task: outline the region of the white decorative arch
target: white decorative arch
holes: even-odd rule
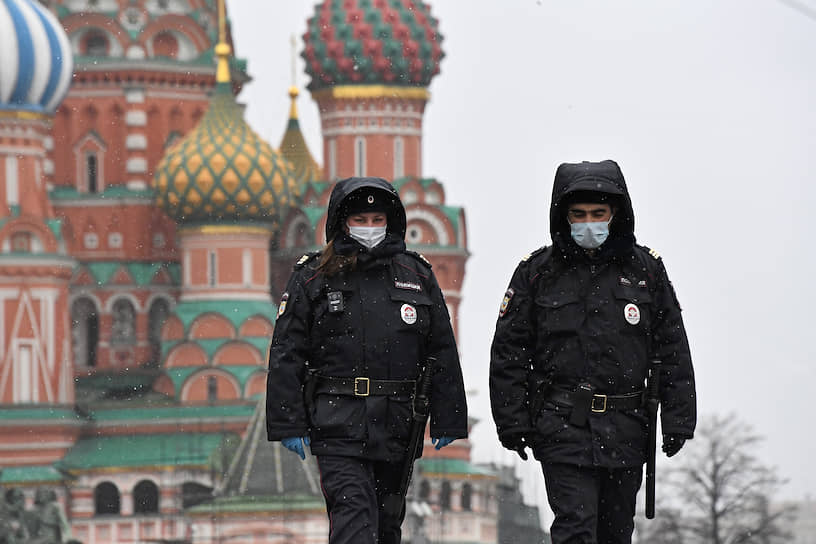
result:
[[[174,311],[176,303],[176,299],[166,292],[155,292],[149,296],[145,303],[145,308],[147,312],[154,302],[158,299],[162,299],[167,303],[170,310],[172,312]]]
[[[106,302],[104,309],[104,313],[112,313],[114,304],[119,300],[124,299],[129,300],[133,306],[136,313],[140,313],[144,310],[138,300],[133,294],[125,292],[121,292],[123,293],[118,293],[110,297]]]
[[[104,306],[96,294],[89,290],[81,290],[73,292],[69,296],[68,301],[68,305],[69,311],[72,306],[77,299],[83,298],[87,298],[91,300],[96,308],[98,315],[102,313]]]
[[[419,220],[428,223],[432,228],[436,234],[439,245],[445,246],[450,245],[450,239],[448,235],[448,229],[445,221],[431,210],[426,208],[417,207],[406,210],[406,223],[408,224],[413,220]]]
[[[198,379],[204,376],[216,375],[226,378],[231,384],[239,395],[243,395],[243,389],[237,379],[231,374],[216,367],[205,367],[187,377],[180,389],[180,393],[179,398],[183,400],[186,398],[192,385],[191,384]]]
[[[82,54],[81,49],[81,43],[87,34],[93,32],[104,35],[108,43],[108,47],[107,56],[112,57],[124,57],[124,49],[116,36],[108,29],[97,26],[88,26],[80,29],[70,35],[69,39],[72,51],[75,56],[79,56]],[[113,9],[118,11],[118,5]]]

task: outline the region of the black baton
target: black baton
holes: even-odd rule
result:
[[[415,395],[413,400],[412,421],[409,441],[401,473],[399,490],[395,493],[387,495],[384,499],[384,509],[387,514],[393,517],[400,517],[401,510],[413,472],[414,462],[418,456],[423,446],[426,423],[429,417],[430,400],[433,374],[436,361],[436,357],[428,357],[424,367],[417,381]]]
[[[647,519],[653,519],[655,515],[655,484],[656,462],[657,420],[659,401],[659,390],[660,372],[662,361],[654,358],[650,363],[647,380],[647,387],[646,408],[648,419],[648,434],[646,476],[646,497],[645,514]]]

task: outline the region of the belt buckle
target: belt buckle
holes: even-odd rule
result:
[[[365,377],[355,377],[354,380],[354,395],[364,397],[369,396],[370,392],[370,382],[369,378]],[[364,384],[364,392],[360,392],[360,384]]]
[[[594,413],[602,413],[606,412],[607,408],[607,395],[603,394],[594,394],[592,399],[591,406],[591,411]],[[602,408],[596,408],[596,400],[602,399]]]

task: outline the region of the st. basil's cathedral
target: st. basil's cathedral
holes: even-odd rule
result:
[[[145,542],[326,543],[328,525],[316,465],[266,441],[263,418],[267,352],[284,283],[299,256],[322,247],[328,197],[335,180],[350,176],[380,176],[392,181],[406,206],[408,245],[431,260],[458,335],[457,319],[468,252],[464,209],[446,203],[443,183],[422,174],[422,122],[431,80],[440,70],[442,36],[427,4],[418,0],[322,0],[308,21],[301,53],[311,80],[307,88],[320,111],[324,165],[317,163],[301,134],[297,111],[298,88],[288,89],[292,109],[277,147],[263,140],[246,121],[237,96],[250,78],[245,61],[234,55],[224,0],[0,0],[0,463],[2,492],[20,490],[30,508],[39,489],[51,488],[64,515],[63,539],[90,544]],[[438,452],[428,446],[416,469],[404,534],[407,541],[495,544],[520,531],[528,537],[540,533],[537,508],[524,505],[511,469],[471,463],[469,442],[463,439]]]

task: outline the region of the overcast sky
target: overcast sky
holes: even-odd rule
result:
[[[489,348],[501,299],[519,258],[549,241],[548,213],[553,175],[559,163],[612,158],[619,162],[632,192],[638,241],[661,252],[682,304],[697,377],[700,415],[736,413],[766,439],[758,456],[790,480],[779,498],[800,499],[816,488],[816,475],[811,458],[816,449],[816,360],[814,318],[816,217],[812,215],[816,192],[816,0],[775,0],[695,0],[656,2],[649,0],[429,0],[444,37],[441,73],[433,81],[424,123],[424,176],[438,178],[446,188],[447,203],[466,208],[470,252],[460,312],[460,346],[467,387],[478,391],[470,400],[470,413],[481,420],[472,435],[474,460],[515,462],[498,444],[487,401]],[[251,126],[277,148],[285,127],[291,71],[290,35],[298,36],[298,51],[315,2],[308,0],[229,0],[229,8],[238,55],[247,58],[254,81],[241,94]],[[306,91],[299,100],[302,127],[313,152],[322,164],[318,110]],[[529,461],[520,469],[540,496],[543,485],[537,465]],[[297,57],[297,83],[302,89],[308,80]]]

